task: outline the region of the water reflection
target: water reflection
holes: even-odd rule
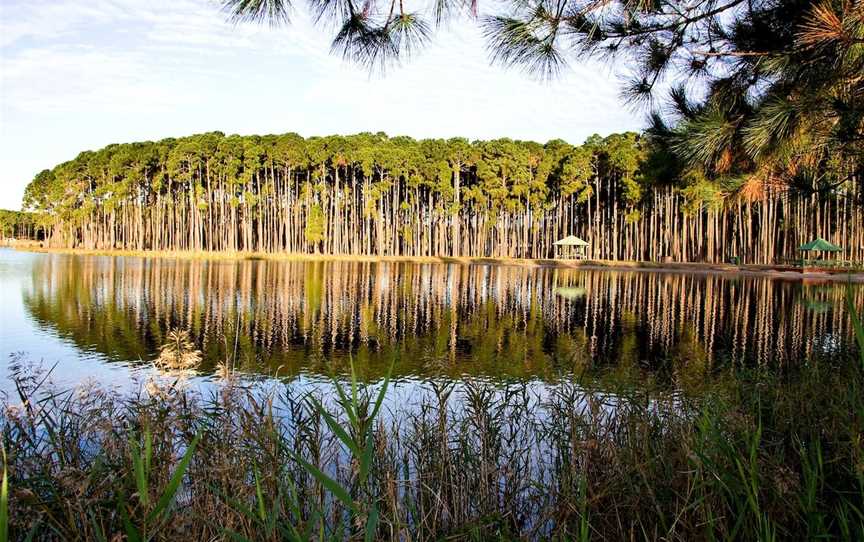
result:
[[[171,327],[188,328],[203,354],[202,370],[211,371],[218,362],[235,357],[241,370],[288,376],[302,372],[323,373],[344,368],[349,352],[366,376],[376,377],[396,354],[398,375],[424,375],[551,378],[563,372],[594,370],[634,371],[660,378],[702,378],[705,371],[726,366],[766,365],[780,366],[808,359],[815,353],[844,354],[850,338],[844,285],[812,286],[759,278],[644,272],[586,271],[408,263],[239,261],[226,262],[48,255],[33,259],[29,286],[22,290],[24,304],[32,319],[83,350],[96,351],[115,361],[153,360]]]

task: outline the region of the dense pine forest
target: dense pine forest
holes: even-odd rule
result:
[[[44,228],[36,222],[36,216],[32,213],[19,211],[0,209],[0,237],[7,239],[36,239],[44,234]]]
[[[746,263],[767,263],[796,256],[799,244],[820,235],[846,248],[845,258],[864,257],[864,231],[855,178],[829,193],[750,181],[731,188],[669,168],[669,159],[645,137],[635,133],[594,136],[578,147],[557,139],[543,144],[505,139],[471,142],[462,138],[417,140],[376,134],[303,138],[297,135],[239,136],[216,132],[163,141],[111,145],[39,173],[26,189],[24,207],[32,211],[50,246],[95,249],[276,252],[408,256],[448,256],[546,258],[555,256],[554,241],[571,233],[590,241],[589,258],[626,260],[725,261],[735,257]]]

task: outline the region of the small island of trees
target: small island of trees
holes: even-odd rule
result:
[[[633,133],[593,136],[578,147],[557,139],[544,144],[506,139],[471,142],[463,138],[419,140],[376,134],[303,138],[296,134],[240,136],[212,132],[183,138],[106,146],[39,173],[26,189],[25,204],[51,247],[168,251],[284,252],[392,256],[457,256],[523,258],[553,258],[555,240],[574,233],[590,242],[588,256],[594,259],[722,262],[734,257],[749,263],[770,263],[781,257],[795,258],[797,246],[818,234],[848,248],[847,258],[864,256],[860,188],[856,175],[826,192],[816,184],[804,187],[749,178],[716,180],[681,167],[653,136]]]

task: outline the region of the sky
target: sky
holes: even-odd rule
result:
[[[609,67],[592,62],[572,61],[559,78],[549,82],[536,81],[518,71],[492,66],[477,23],[463,19],[437,31],[430,45],[402,65],[376,76],[329,53],[333,29],[313,24],[301,8],[295,9],[290,26],[277,28],[251,24],[231,25],[215,0],[1,0],[0,5],[0,208],[19,209],[24,189],[35,174],[76,156],[80,152],[115,143],[161,139],[217,130],[230,134],[298,133],[304,136],[381,131],[418,138],[463,136],[470,139],[513,138],[544,142],[557,137],[578,144],[591,135],[641,129],[645,117],[625,107],[619,97],[619,78]]]

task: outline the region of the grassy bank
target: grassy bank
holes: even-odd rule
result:
[[[735,386],[691,398],[623,390],[615,396],[593,393],[569,378],[557,382],[540,398],[524,385],[497,386],[470,381],[456,387],[430,381],[414,405],[386,405],[376,414],[376,391],[362,386],[337,388],[315,392],[290,384],[249,388],[230,378],[204,394],[163,382],[131,396],[94,388],[63,391],[49,387],[43,373],[14,368],[18,396],[3,404],[2,430],[11,490],[11,539],[113,540],[124,534],[131,539],[261,540],[338,539],[430,540],[545,539],[757,540],[833,538],[858,541],[864,537],[864,380],[860,369],[847,362],[825,361],[781,373],[748,372],[737,375]]]
[[[701,273],[718,273],[757,276],[773,276],[791,279],[819,279],[864,282],[864,271],[852,270],[809,268],[805,274],[793,267],[783,266],[686,262],[666,262],[554,259],[529,259],[486,257],[414,256],[338,255],[332,254],[200,251],[145,251],[89,249],[45,248],[33,244],[14,248],[31,252],[107,256],[117,256],[224,261],[255,260],[284,261],[331,261],[413,263],[427,264],[432,263],[471,265],[507,265],[529,267],[545,267],[571,269],[593,269]]]

